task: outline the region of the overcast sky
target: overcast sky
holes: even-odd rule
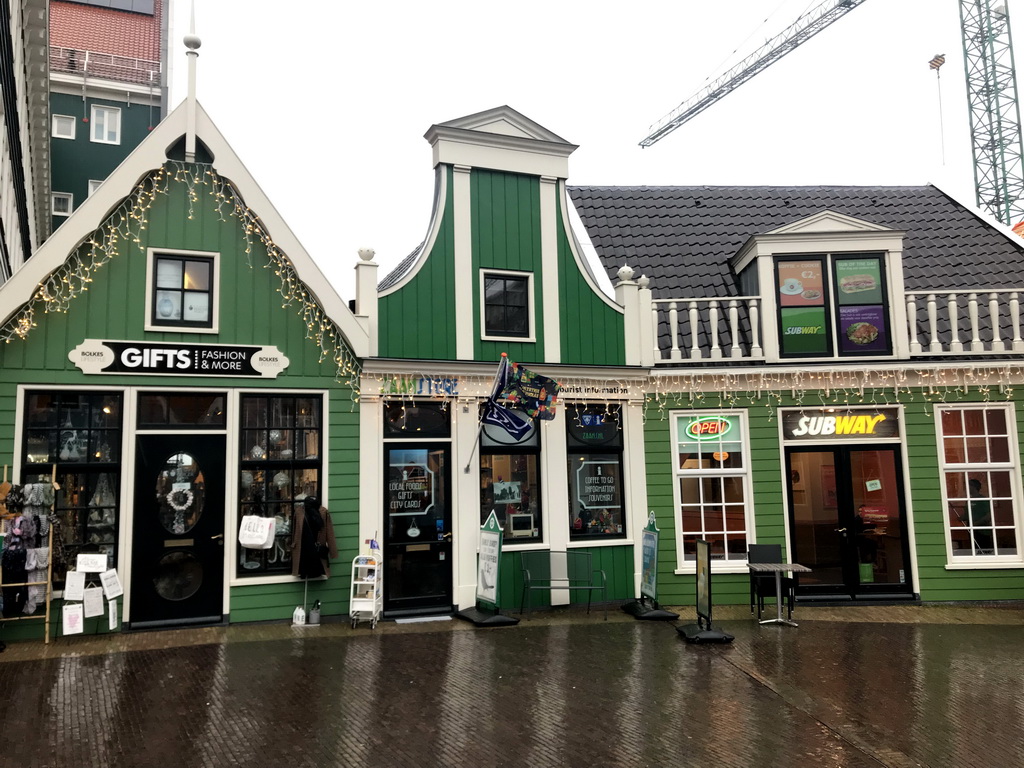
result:
[[[375,247],[382,276],[423,239],[429,221],[433,184],[430,147],[422,137],[430,125],[507,104],[580,148],[569,159],[569,185],[805,185],[809,184],[910,185],[937,183],[967,202],[975,200],[957,0],[869,0],[701,115],[646,150],[638,146],[652,125],[717,75],[785,27],[820,0],[605,1],[433,2],[328,2],[324,0],[195,0],[197,33],[201,38],[198,97],[296,235],[345,299],[353,298],[353,268],[358,247]],[[172,107],[184,97],[186,67],[181,39],[188,27],[189,0],[175,0],[172,27]],[[1007,0],[1019,41],[1024,39],[1024,0]],[[942,122],[936,74],[927,64],[937,52],[948,58],[941,72]],[[945,164],[942,151],[941,125],[945,128]]]

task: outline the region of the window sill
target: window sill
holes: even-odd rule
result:
[[[172,333],[193,334],[215,334],[219,333],[219,329],[215,326],[211,327],[187,326],[187,325],[178,326],[170,325],[159,325],[147,322],[144,327],[145,331]]]
[[[260,585],[294,583],[302,583],[304,579],[290,574],[274,574],[262,576],[257,576],[245,577],[234,575],[229,579],[229,587]],[[326,580],[326,576],[318,579],[310,579],[311,581]],[[340,567],[340,562],[333,567]]]
[[[719,565],[712,561],[711,568],[711,574],[749,574],[749,569],[746,562],[740,563],[730,563],[726,565]],[[696,575],[696,563],[691,567],[676,568],[673,572],[676,575]]]
[[[945,564],[945,570],[951,571],[974,570],[997,570],[1024,569],[1024,561],[1019,560],[1013,561],[987,561],[979,559],[977,562],[954,562]]]
[[[628,538],[617,538],[613,539],[597,539],[593,541],[574,540],[569,542],[567,546],[568,549],[585,548],[591,548],[634,545],[633,539]]]
[[[533,335],[527,336],[495,336],[483,334],[480,337],[482,341],[499,342],[522,343],[535,343],[537,338]]]

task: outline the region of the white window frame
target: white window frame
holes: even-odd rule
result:
[[[102,183],[102,180],[97,180],[91,179],[88,180],[87,197],[95,193],[99,188]]]
[[[742,409],[702,409],[698,410],[670,410],[670,460],[672,484],[674,525],[676,533],[676,563],[675,574],[696,574],[696,560],[686,561],[684,555],[684,535],[681,517],[680,481],[684,477],[742,477],[744,493],[744,515],[747,549],[751,543],[756,543],[754,535],[753,488],[749,438],[749,421],[747,411]],[[683,470],[678,466],[679,424],[699,417],[730,416],[738,419],[742,432],[740,439],[743,464],[742,468]],[[745,551],[743,559],[729,560],[711,560],[711,569],[717,573],[749,573]]]
[[[77,121],[75,117],[69,115],[53,114],[51,117],[51,137],[56,138],[70,140],[74,140],[76,136]],[[65,120],[69,122],[70,128],[70,132],[61,132],[58,128],[58,124]]]
[[[117,145],[121,144],[121,108],[106,105],[92,104],[90,114],[90,142]],[[107,113],[107,119],[102,123],[105,127],[103,138],[97,138],[97,126],[98,124],[97,115],[102,111]],[[116,126],[114,130],[116,135],[116,139],[112,140],[105,137],[110,133],[108,119],[112,119],[116,121]]]
[[[73,194],[62,192],[51,192],[51,214],[55,216],[68,217],[74,212],[73,198]],[[57,200],[66,200],[67,204],[67,211],[62,211],[57,209]]]
[[[1011,402],[1005,404],[988,402],[984,403],[955,405],[943,404],[935,405],[933,413],[935,427],[939,468],[939,480],[942,504],[941,508],[947,552],[946,570],[962,570],[1019,568],[1024,561],[1024,545],[1022,503],[1021,467],[1015,404]],[[1008,472],[1010,476],[1017,555],[970,555],[953,557],[952,530],[949,519],[950,502],[947,491],[946,472],[982,472],[993,471]],[[942,411],[964,412],[968,410],[982,411],[991,410],[1004,410],[1009,447],[1010,462],[960,463],[947,462],[942,427]]]
[[[534,291],[534,273],[530,272],[495,269],[481,269],[479,275],[479,306],[480,338],[485,341],[525,343],[531,343],[536,341],[535,296]],[[485,286],[487,277],[507,277],[526,278],[527,284],[528,332],[523,336],[494,336],[486,334],[486,319]]]
[[[221,291],[220,260],[220,252],[213,252],[158,248],[147,248],[145,312],[145,331],[170,331],[178,333],[213,334],[219,332],[219,296]],[[155,264],[157,256],[188,257],[196,256],[212,260],[211,275],[213,286],[211,293],[211,325],[207,327],[184,326],[179,324],[161,324],[151,313],[154,295],[156,274]]]

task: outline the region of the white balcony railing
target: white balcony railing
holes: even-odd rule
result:
[[[905,293],[908,345],[911,356],[980,356],[1024,353],[1024,329],[1021,322],[1021,299],[1024,295],[1024,288],[1016,289],[997,289],[910,291]],[[666,365],[688,361],[757,361],[766,358],[762,346],[762,303],[760,295],[731,297],[662,299],[650,300],[654,365]],[[893,328],[894,335],[902,330]]]
[[[964,291],[912,291],[906,293],[906,302],[910,352],[912,356],[999,354],[1024,352],[1024,339],[1022,339],[1020,297],[1024,293],[1024,289],[976,290]]]
[[[665,299],[653,300],[652,322],[654,329],[654,362],[663,364],[686,360],[747,359],[760,359],[764,356],[760,341],[761,337],[760,315],[761,301],[760,296],[738,296],[740,297]],[[663,344],[667,332],[668,345]]]

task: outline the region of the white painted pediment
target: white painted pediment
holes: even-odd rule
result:
[[[836,212],[827,210],[814,215],[786,225],[766,233],[771,235],[794,234],[832,233],[839,232],[894,231],[889,228]]]
[[[503,135],[535,140],[566,144],[566,140],[557,135],[508,106],[502,106],[439,124],[438,127]]]

